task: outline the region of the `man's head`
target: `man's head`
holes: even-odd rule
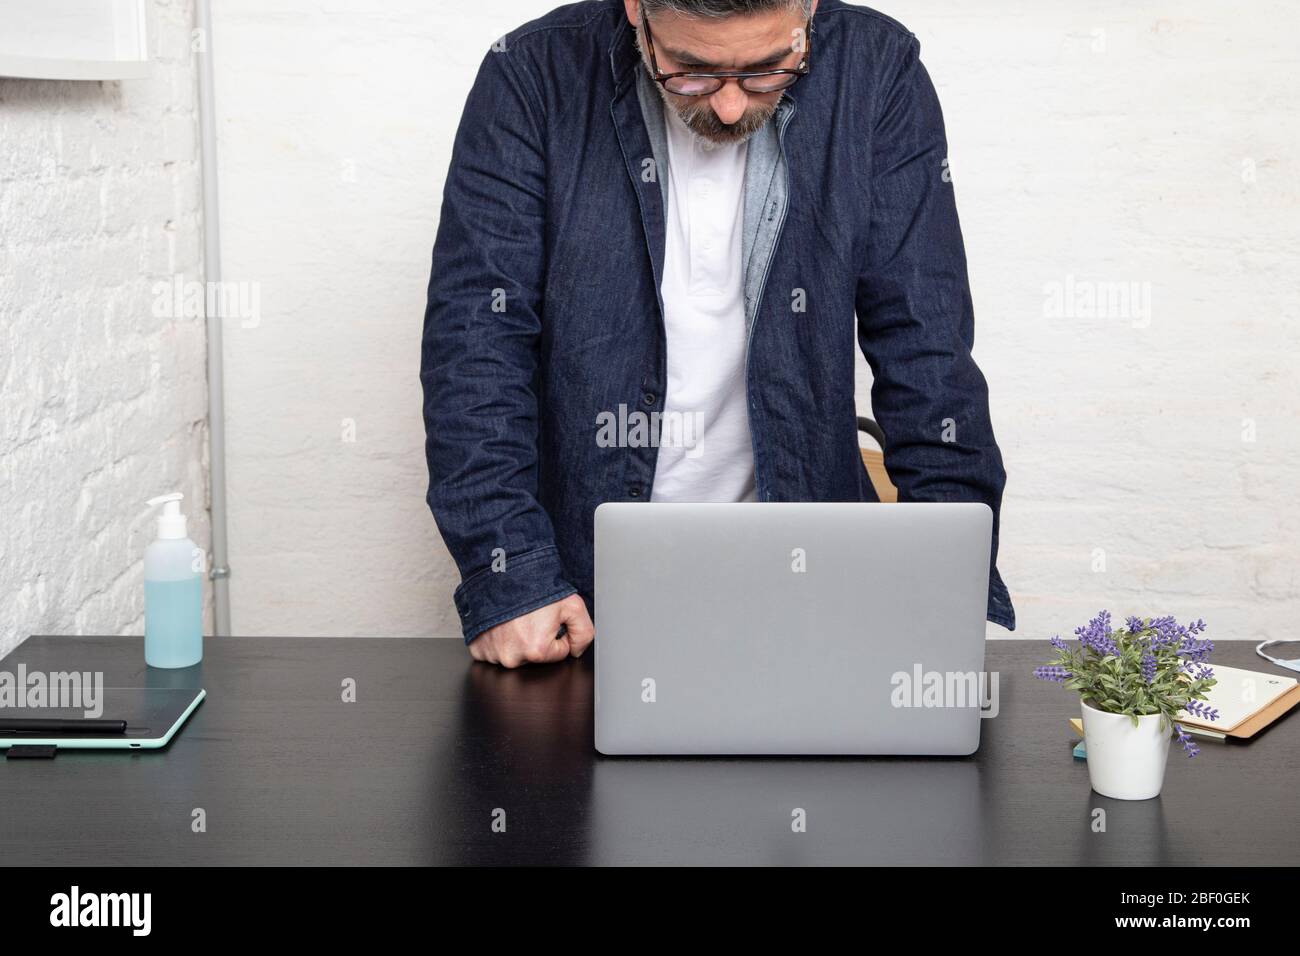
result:
[[[818,0],[624,0],[628,20],[638,29],[638,42],[646,69],[660,74],[685,73],[757,72],[799,68],[809,46],[805,30]],[[781,89],[766,89],[793,81],[794,77],[777,75],[761,79],[726,78],[716,90],[702,95],[683,95],[656,83],[665,101],[697,135],[713,143],[741,142],[770,120],[782,95]],[[690,90],[700,88],[700,81],[672,81],[673,85]]]

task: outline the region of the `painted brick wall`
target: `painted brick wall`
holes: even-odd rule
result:
[[[1013,0],[897,0],[882,6],[916,32],[948,114],[952,167],[967,243],[977,315],[977,356],[991,384],[994,419],[1008,467],[1001,566],[1019,609],[1021,637],[1041,637],[1072,627],[1097,610],[1205,616],[1215,636],[1246,638],[1289,635],[1300,599],[1297,401],[1297,200],[1300,80],[1293,44],[1300,8],[1290,2],[1198,0],[1047,4]],[[228,0],[215,11],[227,278],[259,283],[262,319],[228,337],[234,623],[239,633],[456,635],[455,572],[427,512],[417,373],[423,293],[451,139],[474,70],[491,39],[550,7],[546,0],[459,4]],[[864,366],[860,406],[869,408]]]
[[[1296,346],[1300,344],[1298,163],[1300,71],[1277,30],[1300,23],[1300,7],[1275,1],[1242,6],[1216,0],[1146,2],[1065,4],[909,2],[895,4],[896,14],[918,32],[948,116],[952,168],[966,237],[977,316],[976,354],[991,384],[994,420],[1009,474],[1000,562],[1021,616],[1016,636],[1041,637],[1073,628],[1098,610],[1204,616],[1214,637],[1255,639],[1291,637],[1300,600],[1300,502],[1294,492],[1300,473]],[[1088,308],[1090,292],[1110,305]]]
[[[186,495],[192,539],[207,548],[205,335],[201,320],[156,316],[154,286],[178,275],[197,280],[201,256],[195,77],[190,55],[192,12],[189,0],[155,2],[154,70],[148,79],[98,83],[0,79],[0,445],[0,655],[33,633],[143,634],[142,553],[157,529],[145,513],[145,499],[177,489]]]

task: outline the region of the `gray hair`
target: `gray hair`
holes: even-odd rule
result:
[[[784,8],[799,10],[805,18],[810,12],[812,0],[641,0],[641,5],[648,14],[666,11],[689,17],[708,18],[718,18],[767,12]]]

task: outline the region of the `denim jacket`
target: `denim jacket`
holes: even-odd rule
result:
[[[662,411],[667,377],[661,284],[664,269],[667,159],[663,115],[620,0],[590,0],[560,8],[500,39],[482,61],[456,136],[433,253],[421,357],[430,509],[463,578],[454,596],[467,643],[488,628],[577,592],[593,611],[593,515],[602,501],[649,501],[658,450],[651,443],[597,441],[599,416]],[[854,396],[854,337],[873,371],[872,413],[885,434],[885,462],[900,501],[979,501],[994,511],[987,619],[1014,629],[1014,609],[995,564],[1005,472],[990,420],[987,385],[972,357],[974,319],[940,107],[913,34],[878,12],[834,0],[821,0],[814,22],[809,74],[785,92],[773,120],[749,142],[744,189],[744,289],[747,330],[746,383],[757,497],[760,501],[876,501],[859,453]]]

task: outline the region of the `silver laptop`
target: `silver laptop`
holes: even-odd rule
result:
[[[992,511],[981,503],[755,503],[721,504],[605,503],[595,512],[595,746],[602,754],[828,754],[965,755],[979,745],[981,707],[994,703],[996,683],[984,681],[983,666]]]

